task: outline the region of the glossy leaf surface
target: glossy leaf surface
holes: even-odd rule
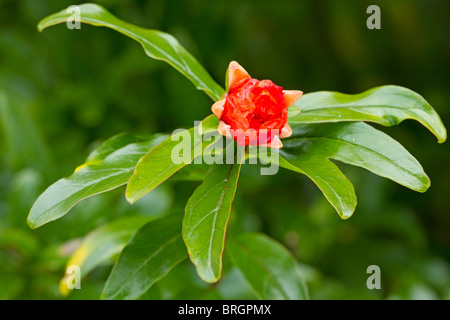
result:
[[[418,121],[431,131],[438,139],[440,143],[445,142],[447,135],[446,130],[438,114],[424,98],[412,90],[403,87],[391,85],[376,87],[359,94],[345,94],[337,92],[332,92],[322,91],[309,93],[302,96],[296,103],[296,104],[302,112],[288,119],[290,123],[315,123],[349,121],[365,121],[374,122],[386,126],[396,125],[407,119],[412,119]]]
[[[186,51],[172,35],[156,30],[145,29],[126,22],[114,16],[101,6],[94,4],[84,4],[77,7],[80,9],[80,21],[87,24],[111,28],[135,40],[140,43],[149,57],[159,60],[164,60],[184,75],[195,85],[197,89],[205,91],[214,101],[218,100],[224,91],[211,77],[208,73],[189,52]],[[39,23],[38,28],[40,31],[51,26],[73,19],[73,12],[69,10],[63,10],[45,18]]]
[[[347,123],[317,124],[306,125],[298,124],[293,126],[293,135],[289,138],[283,140],[284,147],[280,151],[280,166],[305,174],[317,185],[342,218],[347,218],[351,216],[356,206],[356,196],[352,185],[335,164],[328,160],[332,159],[364,168],[380,176],[390,179],[415,191],[424,192],[430,186],[430,182],[421,165],[407,150],[391,137],[363,122],[345,122]]]
[[[186,248],[182,240],[181,233],[181,219],[177,216],[172,216],[150,222],[142,227],[134,236],[123,250],[106,283],[102,295],[102,299],[136,299],[143,294],[157,281],[163,277],[174,267],[179,263],[187,258]]]
[[[236,189],[240,171],[241,164],[236,163],[234,164],[213,164],[208,172],[204,181],[195,191],[187,203],[183,223],[183,238],[189,253],[191,260],[194,264],[200,277],[207,282],[215,282],[220,278],[222,269],[222,256],[225,240],[227,225]]]
[[[114,189],[127,183],[132,174],[136,164],[141,157],[150,149],[162,141],[168,136],[160,135],[155,135],[149,138],[141,138],[126,134],[120,134],[109,139],[96,150],[92,152],[85,163],[77,168],[71,176],[59,180],[46,189],[38,198],[31,209],[28,218],[28,223],[32,228],[36,228],[44,224],[57,219],[65,215],[75,204],[84,199],[91,196]]]
[[[289,251],[280,244],[272,239],[262,234],[254,233],[248,233],[229,240],[227,244],[227,251],[232,261],[240,270],[253,289],[256,294],[260,299],[269,300],[304,300],[309,298],[304,281],[299,271],[296,261]]]
[[[139,161],[136,167],[135,171],[128,184],[126,192],[126,196],[129,202],[133,203],[141,197],[152,190],[170,177],[179,170],[191,163],[194,158],[202,153],[204,149],[212,143],[211,141],[203,141],[202,137],[198,132],[198,126],[188,130],[184,130],[174,134],[152,149],[144,156]],[[213,114],[202,121],[209,127],[213,123],[218,123],[217,119]],[[183,161],[174,161],[174,153],[177,157],[181,154]],[[180,153],[173,150],[179,148]]]

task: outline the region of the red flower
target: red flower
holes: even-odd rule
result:
[[[229,66],[227,73],[228,84],[229,90],[225,98],[221,99],[212,106],[212,111],[220,120],[218,130],[222,135],[233,138],[242,146],[253,145],[257,145],[275,148],[281,148],[282,144],[279,138],[284,138],[291,135],[292,131],[287,122],[288,107],[292,105],[302,95],[302,91],[284,90],[275,84],[270,80],[259,80],[251,78],[249,74],[237,62],[232,61]]]

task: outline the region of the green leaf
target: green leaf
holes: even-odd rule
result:
[[[174,37],[169,34],[160,31],[147,29],[142,28],[123,21],[119,19],[100,6],[95,4],[84,4],[79,6],[80,10],[80,21],[90,25],[107,27],[117,31],[135,40],[140,43],[149,57],[159,60],[165,61],[171,65],[185,76],[195,85],[197,89],[205,91],[216,102],[224,91],[211,77],[208,73],[189,52],[184,49]],[[39,22],[38,29],[41,31],[46,28],[73,19],[73,12],[68,12],[66,9],[51,15]]]
[[[106,283],[102,295],[102,299],[136,299],[147,291],[154,283],[162,278],[174,267],[179,263],[187,258],[187,252],[181,236],[180,216],[172,216],[150,222],[142,227],[135,235],[123,250]]]
[[[336,210],[342,219],[347,219],[352,215],[357,205],[357,200],[354,188],[351,183],[335,164],[329,161],[326,156],[322,154],[318,155],[306,155],[303,157],[295,152],[304,153],[300,150],[290,152],[288,151],[281,153],[279,165],[285,168],[307,175],[318,187],[327,199]]]
[[[67,267],[74,265],[79,267],[83,278],[96,267],[106,263],[111,263],[113,260],[122,250],[139,228],[149,221],[149,217],[139,216],[132,216],[119,219],[101,227],[93,231],[86,236],[67,262]],[[60,290],[63,295],[67,295],[69,291],[67,284],[67,276],[60,281]]]
[[[129,181],[126,192],[127,200],[132,204],[141,197],[152,190],[170,177],[179,170],[191,163],[194,158],[202,153],[207,146],[215,142],[204,141],[198,131],[198,127],[194,127],[174,134],[152,149],[144,156],[139,161],[136,166],[134,173]],[[186,146],[182,150],[184,160],[175,162],[172,154],[174,149],[181,145]],[[218,119],[213,115],[209,115],[203,122],[208,128],[213,124],[218,124]],[[218,135],[216,129],[214,135]]]
[[[190,258],[195,266],[200,277],[205,281],[210,283],[215,282],[220,278],[222,269],[222,257],[228,220],[230,215],[232,204],[234,198],[241,166],[236,160],[234,164],[213,164],[208,172],[206,177],[202,184],[198,187],[188,201],[186,206],[182,232],[184,241],[188,250]]]
[[[371,89],[359,94],[346,94],[335,92],[327,92],[323,91],[306,94],[299,99],[295,104],[300,108],[301,113],[289,119],[289,123],[315,123],[349,121],[365,121],[374,122],[386,126],[396,125],[406,119],[413,119],[421,123],[427,128],[438,138],[438,142],[441,143],[445,141],[447,136],[446,130],[438,114],[424,98],[418,94],[406,88],[392,85],[388,85]]]
[[[288,107],[288,118],[290,119],[294,117],[300,113],[301,112],[299,107],[295,104],[294,104]]]
[[[192,163],[184,167],[174,174],[171,178],[171,180],[184,181],[203,181],[209,169],[210,165],[209,165],[205,163],[198,164]]]
[[[114,189],[127,183],[133,172],[135,166],[139,159],[150,149],[165,139],[165,135],[155,135],[149,138],[141,138],[126,134],[120,134],[108,140],[88,157],[86,163],[78,167],[70,177],[61,179],[54,183],[41,194],[32,207],[27,220],[30,227],[35,228],[64,216],[75,204],[84,199],[91,196]]]
[[[282,245],[262,234],[252,233],[248,233],[235,238],[230,239],[227,243],[227,253],[230,257],[234,265],[238,267],[254,291],[258,298],[266,300],[302,300],[309,299],[306,287],[298,268],[297,263],[293,256]]]
[[[430,185],[430,181],[419,162],[402,146],[396,141],[387,135],[362,122],[345,123],[317,124],[308,125],[304,124],[293,125],[293,135],[289,138],[283,140],[284,147],[280,151],[280,166],[305,174],[314,181],[337,211],[342,218],[347,218],[351,216],[356,205],[356,198],[353,187],[339,169],[329,159],[338,160],[352,165],[361,167],[383,177],[388,178],[415,191],[424,192]]]

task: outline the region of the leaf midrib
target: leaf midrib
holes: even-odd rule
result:
[[[139,42],[143,42],[160,53],[166,60],[175,66],[177,66],[180,71],[185,74],[189,74],[192,78],[196,80],[201,89],[209,91],[213,94],[217,96],[218,95],[212,88],[210,88],[199,78],[197,76],[186,63],[185,59],[179,54],[178,48],[174,47],[172,43],[169,43],[170,47],[176,52],[184,63],[185,64],[180,63],[169,54],[138,34],[130,29],[135,28],[144,32],[151,32],[155,34],[160,33],[171,37],[171,35],[160,31],[151,29],[147,29],[134,25],[128,23],[124,21],[113,15],[111,15],[112,18],[130,28],[126,30],[122,27],[113,25],[93,18],[86,18],[82,20],[89,24],[97,26],[101,26],[108,27],[119,32],[128,36]],[[181,46],[175,38],[176,45]],[[217,97],[213,98],[217,101]],[[110,13],[105,10],[104,12]],[[67,21],[64,20],[60,22]]]
[[[122,292],[124,288],[124,284],[145,266],[149,263],[149,261],[153,258],[158,254],[166,247],[171,243],[175,241],[178,237],[181,237],[181,234],[178,234],[171,238],[162,245],[147,258],[146,258],[144,262],[130,274],[126,277],[125,277],[123,282],[122,280],[122,285],[121,285],[114,290],[115,294],[111,296],[112,299],[116,297]]]
[[[229,182],[230,184],[230,179],[232,175],[235,168],[235,164],[234,163],[232,168],[231,168],[229,176],[228,176],[226,184],[219,204],[217,208],[218,208],[215,215],[214,214],[213,226],[211,234],[210,242],[208,250],[208,266],[211,268],[212,245],[212,244],[214,240],[214,236],[216,227],[217,219],[225,197],[228,190]],[[225,228],[224,233],[225,235],[226,230]],[[230,213],[231,211],[231,205],[230,207]]]
[[[237,245],[250,256],[253,257],[257,264],[261,266],[264,271],[269,275],[269,277],[278,288],[281,293],[286,299],[286,300],[290,300],[289,296],[285,293],[281,285],[277,282],[275,278],[272,274],[267,268],[253,252],[249,249],[236,240],[232,241]],[[264,298],[257,292],[254,288],[255,293],[262,298]]]

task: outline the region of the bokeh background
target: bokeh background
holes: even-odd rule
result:
[[[108,262],[83,278],[82,288],[63,298],[57,284],[64,274],[64,266],[77,241],[96,228],[115,219],[134,213],[155,216],[183,210],[185,202],[198,184],[194,182],[166,183],[132,206],[125,201],[123,188],[85,200],[61,219],[32,231],[25,223],[28,211],[39,194],[59,178],[70,175],[94,147],[111,136],[121,132],[141,134],[170,131],[180,127],[189,127],[209,114],[211,102],[205,94],[194,89],[190,82],[165,63],[149,59],[137,43],[111,30],[83,25],[81,30],[68,30],[63,24],[40,33],[35,29],[40,19],[80,1],[52,0],[0,0],[0,299],[97,299],[112,265]],[[299,89],[305,92],[328,90],[357,93],[379,85],[394,84],[407,87],[423,95],[439,113],[445,125],[450,128],[450,44],[448,40],[450,7],[446,0],[340,1],[160,0],[102,0],[97,2],[124,20],[145,27],[172,33],[205,67],[222,86],[226,68],[230,60],[237,60],[256,78],[268,78],[288,89]],[[374,125],[401,142],[422,164],[433,184],[425,194],[417,193],[358,168],[338,164],[355,186],[359,202],[354,217],[342,221],[314,184],[305,177],[282,170],[275,176],[259,176],[258,168],[246,166],[242,173],[228,233],[237,233],[247,230],[265,232],[288,247],[299,261],[313,299],[450,299],[450,169],[450,150],[448,144],[439,145],[433,135],[412,120],[390,128]],[[226,264],[227,275],[217,284],[211,287],[200,281],[187,261],[173,270],[147,297],[165,299],[254,298],[239,272]],[[375,3],[381,7],[381,30],[366,29],[367,7]],[[374,264],[381,268],[382,290],[368,290],[366,268]]]

